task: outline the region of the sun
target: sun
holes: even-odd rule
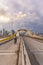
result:
[[[11,20],[10,19],[10,18],[6,16],[2,15],[0,17],[0,21],[5,22],[5,23]]]

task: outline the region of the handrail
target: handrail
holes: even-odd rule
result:
[[[10,40],[16,37],[15,33],[14,35],[12,35],[8,37],[4,38],[0,40],[0,43],[5,41]]]

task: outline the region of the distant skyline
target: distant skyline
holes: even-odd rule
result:
[[[16,30],[20,28],[27,28],[31,30],[32,31],[39,32],[43,32],[43,0],[0,0],[0,30],[4,28],[10,30],[11,30],[12,27],[15,31]]]

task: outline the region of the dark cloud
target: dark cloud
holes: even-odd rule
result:
[[[43,7],[42,7],[43,6],[43,0],[6,0],[7,1],[6,4],[8,6],[8,10],[7,11],[5,9],[0,9],[0,15],[6,15],[7,13],[10,13],[12,18],[13,17],[14,18],[14,15],[19,13],[19,12],[22,12],[24,14],[28,15],[29,16],[23,17],[23,18],[16,20],[13,19],[13,24],[12,24],[14,29],[22,28],[23,27],[29,28],[30,30],[32,30],[32,31],[39,31],[39,32],[43,32]],[[6,25],[4,22],[5,26],[3,26],[7,28],[7,26],[8,26],[8,30],[9,28],[12,27],[11,24],[12,21],[11,22],[7,24],[7,26]],[[35,17],[39,17],[38,21],[37,19],[35,19]],[[35,12],[35,15],[34,15]],[[29,13],[29,15],[28,14]],[[8,25],[10,25],[8,26]],[[9,26],[10,26],[10,27]]]

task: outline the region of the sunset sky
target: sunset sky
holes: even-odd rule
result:
[[[0,30],[4,28],[7,29],[11,30],[9,29],[13,28],[15,30],[21,28],[27,28],[33,31],[37,31],[35,32],[39,31],[37,32],[43,32],[43,0],[0,0]]]

